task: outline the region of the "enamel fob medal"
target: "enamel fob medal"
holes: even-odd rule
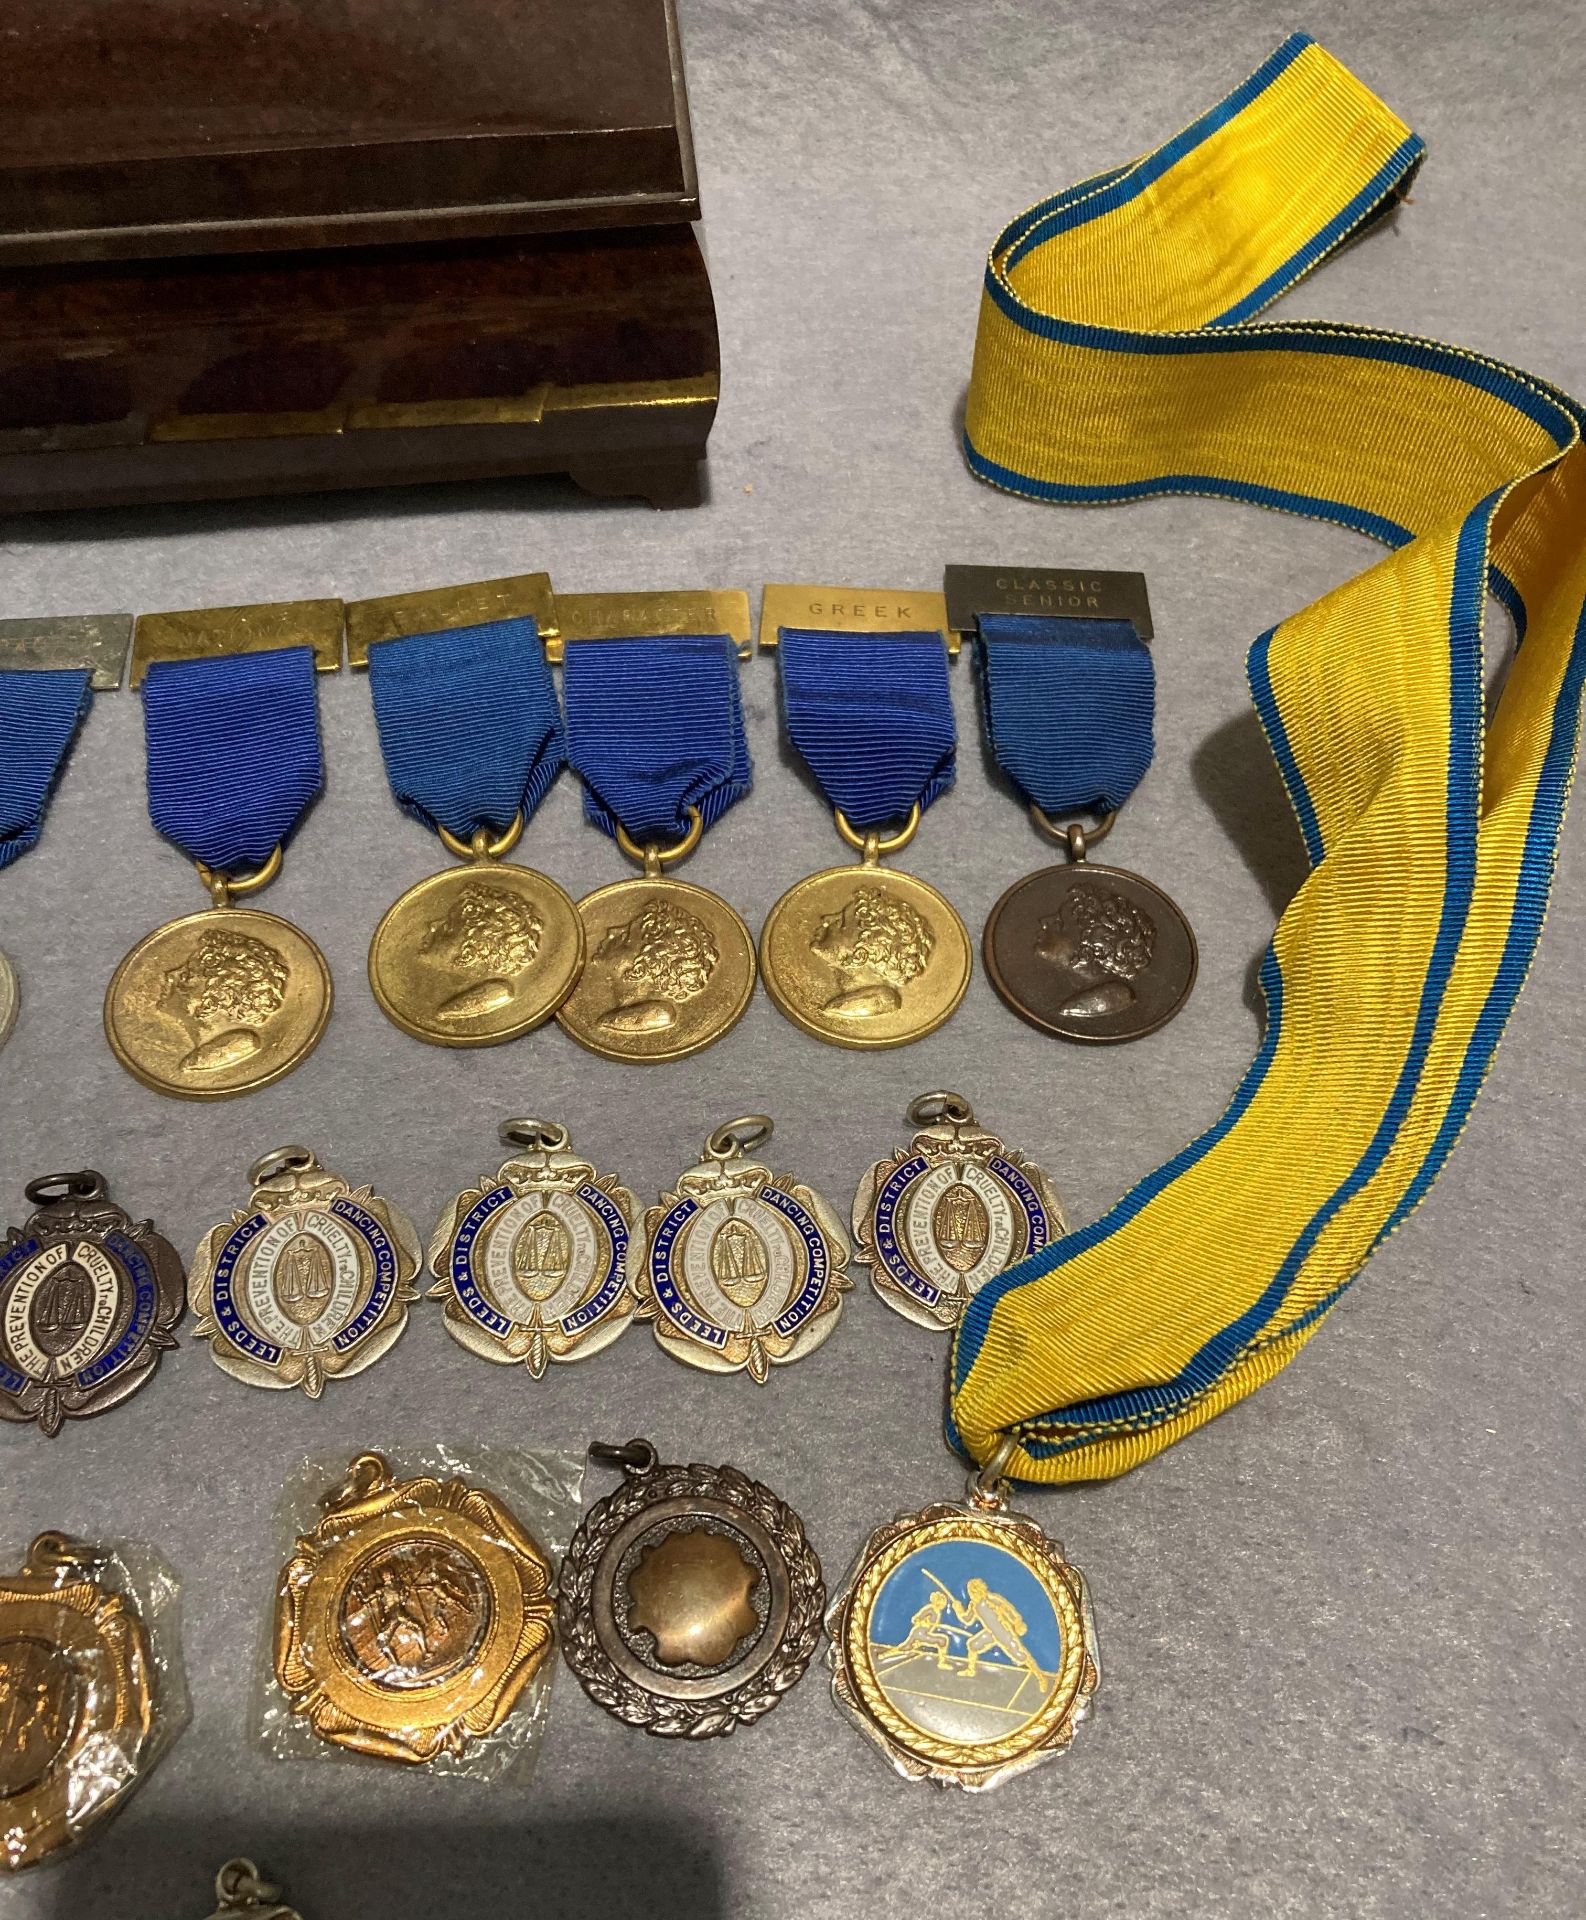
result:
[[[115,615],[57,619],[0,621],[0,871],[36,845],[50,797],[90,703],[90,690],[111,690],[119,686],[132,624],[129,616]],[[16,970],[0,949],[0,1048],[15,1028],[20,1003],[20,988]]]
[[[499,1498],[486,1489],[426,1476],[401,1481],[383,1456],[365,1452],[351,1461],[346,1478],[322,1499],[323,1518],[299,1539],[277,1589],[274,1674],[290,1706],[326,1742],[384,1759],[419,1765],[459,1756],[500,1727],[545,1661],[553,1639],[552,1569],[542,1549]]]
[[[1039,1250],[1066,1231],[1066,1217],[1048,1178],[1040,1168],[978,1124],[968,1103],[955,1093],[937,1091],[913,1101],[907,1115],[918,1130],[907,1145],[870,1167],[861,1182],[852,1207],[856,1259],[869,1266],[875,1291],[893,1309],[923,1325],[946,1332],[955,1328],[968,1302],[987,1279]]]
[[[706,1141],[702,1161],[688,1170],[645,1216],[644,1243],[632,1266],[641,1317],[650,1319],[661,1347],[688,1365],[715,1372],[745,1371],[763,1385],[773,1365],[788,1365],[815,1350],[834,1331],[848,1279],[849,1244],[837,1215],[811,1189],[749,1157],[769,1139],[774,1128],[766,1116],[749,1116],[718,1127]]]
[[[613,1342],[628,1326],[636,1302],[628,1280],[628,1248],[639,1207],[633,1194],[572,1149],[568,1130],[559,1124],[523,1117],[502,1122],[500,1141],[513,1152],[497,1171],[459,1194],[438,1223],[430,1248],[429,1267],[436,1280],[430,1297],[444,1301],[446,1329],[464,1346],[497,1364],[522,1364],[538,1380],[550,1364],[585,1358]]]
[[[987,1789],[1066,1750],[1100,1680],[1099,1647],[1084,1578],[1033,1519],[1008,1511],[1001,1471],[1014,1449],[1010,1440],[984,1471],[971,1475],[966,1503],[938,1505],[903,1515],[872,1533],[827,1612],[833,1697],[903,1776],[976,1790]]]
[[[143,683],[150,814],[156,827],[192,859],[212,904],[147,934],[119,964],[107,992],[103,1014],[107,1037],[122,1066],[155,1091],[191,1099],[221,1099],[264,1087],[294,1069],[318,1043],[329,1017],[333,989],[324,956],[308,936],[278,916],[234,903],[270,883],[281,871],[284,844],[324,784],[315,685],[316,662],[340,663],[341,604],[313,602],[303,606],[228,609],[140,618],[134,642],[133,679],[147,668]]]
[[[0,1247],[0,1420],[37,1423],[45,1434],[56,1435],[65,1421],[100,1414],[131,1396],[153,1376],[163,1351],[176,1346],[174,1331],[185,1309],[185,1282],[180,1254],[145,1221],[136,1222],[110,1200],[101,1174],[88,1170],[36,1179],[25,1190],[36,1209],[22,1229],[10,1229]]]
[[[902,1045],[934,1031],[956,1010],[968,985],[972,963],[968,933],[951,905],[928,883],[879,862],[911,842],[925,810],[954,782],[956,745],[944,635],[926,632],[870,633],[781,626],[777,638],[789,735],[832,806],[839,834],[860,856],[860,863],[812,874],[781,895],[761,932],[761,962],[768,991],[783,1014],[815,1038],[855,1049]]]
[[[667,869],[693,852],[706,831],[749,789],[751,775],[733,640],[726,633],[664,634],[581,639],[571,627],[566,634],[564,677],[569,761],[585,784],[585,815],[643,868],[642,876],[604,886],[578,903],[588,945],[584,976],[557,1017],[574,1041],[603,1057],[642,1064],[682,1058],[711,1044],[735,1026],[750,1003],[755,977],[754,943],[739,914],[719,895],[675,878]],[[563,603],[576,618],[577,595]]]
[[[403,1332],[422,1257],[414,1229],[401,1213],[366,1187],[353,1189],[301,1146],[269,1153],[250,1170],[250,1203],[206,1234],[194,1257],[188,1285],[198,1338],[210,1340],[214,1359],[226,1372],[250,1385],[276,1389],[299,1388],[316,1399],[329,1379],[357,1374],[387,1352]]]
[[[591,1509],[570,1544],[559,1578],[559,1622],[564,1656],[590,1697],[621,1721],[660,1736],[699,1739],[726,1735],[768,1713],[803,1675],[817,1647],[826,1595],[819,1562],[797,1515],[769,1489],[732,1467],[662,1464],[649,1441],[637,1439],[622,1446],[591,1445],[591,1458],[623,1470],[626,1483]]]
[[[508,1041],[546,1022],[573,991],[585,957],[582,923],[568,895],[546,875],[506,859],[565,761],[560,713],[537,621],[528,614],[429,630],[445,592],[355,605],[349,612],[349,657],[367,660],[373,705],[390,785],[402,809],[430,827],[461,864],[415,884],[384,915],[371,943],[368,966],[371,989],[386,1015],[411,1036],[432,1044],[465,1048]],[[549,581],[542,575],[474,590],[509,605],[549,602]]]
[[[1150,618],[1141,576],[1095,576],[1096,593],[1063,596],[1058,578],[988,569],[949,568],[947,597],[955,619],[979,630],[986,725],[997,763],[1026,801],[1034,824],[1067,852],[1067,864],[1043,867],[1007,889],[992,910],[982,939],[986,970],[1001,998],[1028,1023],[1054,1036],[1103,1044],[1144,1037],[1170,1020],[1188,998],[1197,970],[1197,948],[1188,921],[1164,892],[1137,874],[1091,861],[1088,853],[1112,828],[1117,813],[1148,769],[1154,750],[1155,671],[1149,648]],[[1097,617],[1063,606],[1066,596],[1097,604]],[[1137,586],[1124,602],[1106,588],[1119,580]]]

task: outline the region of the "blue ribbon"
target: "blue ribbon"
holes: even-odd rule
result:
[[[324,768],[318,723],[313,651],[306,647],[151,665],[143,686],[150,814],[156,828],[192,858],[221,873],[261,865],[284,843],[324,784]]]
[[[734,645],[727,635],[664,635],[568,643],[564,667],[568,760],[585,785],[585,814],[602,831],[614,835],[617,822],[637,844],[679,840],[688,832],[690,808],[697,808],[707,829],[750,788],[751,770]]]
[[[30,850],[39,837],[48,800],[90,700],[88,671],[23,669],[0,672],[0,869]]]
[[[401,808],[433,829],[440,826],[464,842],[483,828],[502,836],[520,815],[530,817],[566,761],[560,710],[535,620],[520,617],[446,631],[405,636],[370,646],[368,668],[375,717],[390,786]]]
[[[788,627],[779,630],[782,695],[790,736],[828,801],[860,832],[904,821],[917,803],[924,810],[952,785],[956,769],[956,728],[949,690],[946,647],[941,633],[860,634]]]
[[[1154,750],[1155,671],[1150,651],[1130,621],[1073,619],[1017,615],[982,615],[979,620],[987,730],[997,763],[1024,796],[1052,816],[1081,812],[1106,813],[1121,807],[1149,768]]]

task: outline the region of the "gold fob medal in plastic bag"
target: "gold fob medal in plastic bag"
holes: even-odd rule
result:
[[[293,1714],[301,1716],[322,1740],[377,1757],[416,1765],[462,1753],[500,1727],[548,1656],[554,1632],[553,1570],[541,1548],[495,1495],[457,1479],[398,1479],[384,1457],[368,1452],[353,1459],[344,1482],[324,1497],[324,1517],[297,1541],[295,1554],[282,1572],[276,1614],[274,1674]]]

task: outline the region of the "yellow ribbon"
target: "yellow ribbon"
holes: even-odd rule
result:
[[[1012,1474],[1045,1482],[1110,1476],[1140,1463],[1254,1390],[1293,1358],[1381,1239],[1417,1205],[1461,1131],[1528,968],[1541,929],[1576,748],[1586,656],[1586,463],[1580,407],[1548,383],[1473,353],[1405,336],[1319,322],[1252,323],[1252,316],[1398,204],[1423,152],[1411,130],[1326,52],[1303,36],[1285,43],[1246,84],[1161,150],[1033,208],[1000,236],[987,272],[964,437],[970,465],[991,484],[1040,499],[1095,504],[1179,491],[1218,495],[1339,521],[1385,541],[1389,557],[1257,640],[1248,657],[1249,684],[1308,845],[1312,870],[1278,925],[1262,971],[1269,1007],[1261,1051],[1221,1120],[1105,1215],[989,1284],[973,1304],[953,1348],[951,1420],[962,1446],[980,1461],[1013,1436]],[[1512,611],[1523,638],[1490,712],[1483,698],[1482,620],[1488,585]]]

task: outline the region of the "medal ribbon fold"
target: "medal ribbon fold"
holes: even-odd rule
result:
[[[90,676],[86,670],[24,669],[0,671],[0,868],[5,867],[32,848],[38,840],[49,798],[62,770],[70,745],[90,705]]]
[[[1130,622],[986,614],[979,619],[987,732],[997,763],[1022,794],[1050,817],[1077,811],[1111,812],[1122,806],[1148,769],[1154,752],[1155,672],[1151,653]]]
[[[690,809],[697,808],[706,829],[750,790],[751,769],[734,643],[726,634],[667,635],[569,642],[563,669],[569,762],[584,784],[586,816],[605,833],[614,836],[617,824],[639,845],[681,840],[690,830]]]
[[[1541,930],[1577,746],[1586,651],[1586,467],[1580,406],[1543,380],[1457,347],[1343,324],[1252,319],[1340,246],[1394,211],[1423,155],[1420,139],[1325,51],[1299,35],[1218,106],[1154,154],[1046,200],[1004,230],[988,265],[964,436],[970,467],[993,485],[1040,500],[1096,504],[1166,493],[1210,494],[1333,520],[1382,540],[1390,555],[1256,640],[1246,662],[1250,688],[1302,831],[1312,869],[1276,928],[1261,971],[1268,1009],[1263,1044],[1222,1117],[1103,1216],[987,1284],[969,1308],[952,1356],[950,1432],[973,1459],[1014,1438],[1011,1473],[1040,1482],[1106,1478],[1142,1462],[1256,1389],[1308,1341],[1372,1251],[1421,1201],[1461,1133],[1525,977]],[[1489,586],[1511,612],[1521,640],[1490,709],[1483,686],[1483,619]]]
[[[191,858],[220,873],[261,866],[290,835],[324,784],[313,650],[307,646],[150,665],[143,687],[150,815],[156,828]]]
[[[560,709],[536,622],[529,617],[377,641],[368,651],[370,693],[391,790],[403,810],[433,830],[440,826],[465,843],[480,829],[503,836],[520,816],[530,818],[566,761]]]
[[[956,728],[949,687],[946,648],[941,633],[890,633],[882,635],[782,627],[778,645],[784,706],[789,734],[830,804],[861,832],[904,821],[916,804],[924,810],[953,785],[956,768]]]

